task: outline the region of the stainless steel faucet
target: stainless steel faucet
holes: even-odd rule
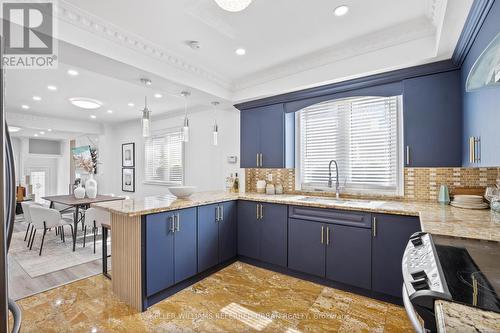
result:
[[[332,188],[332,179],[331,166],[333,162],[335,164],[336,174],[336,185],[335,190],[336,188],[336,198],[339,198],[340,196],[339,174],[338,165],[336,160],[331,160],[329,163],[329,168],[328,166],[329,172],[328,187],[331,188]]]

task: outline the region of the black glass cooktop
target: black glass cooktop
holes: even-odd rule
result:
[[[495,247],[493,249],[478,243],[475,247],[474,242],[472,247],[463,246],[462,244],[456,246],[452,245],[435,244],[436,249],[448,287],[454,301],[479,308],[500,313],[500,301],[499,297],[500,289],[500,261],[497,261],[500,249]]]

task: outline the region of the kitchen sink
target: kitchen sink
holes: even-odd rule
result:
[[[311,197],[306,196],[297,198],[298,201],[309,202],[323,204],[351,206],[363,206],[376,207],[380,206],[386,202],[382,201],[373,201],[369,200],[349,199],[333,198],[317,197]]]

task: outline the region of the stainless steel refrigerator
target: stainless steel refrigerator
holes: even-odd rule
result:
[[[8,296],[8,268],[7,255],[12,235],[14,224],[16,199],[15,192],[15,179],[14,158],[7,125],[5,118],[4,104],[5,74],[1,60],[0,62],[0,127],[0,145],[3,148],[0,153],[0,163],[2,170],[0,173],[0,188],[2,192],[0,203],[0,216],[2,220],[0,231],[0,332],[18,332],[20,328],[21,318],[21,313],[19,307]],[[3,59],[3,39],[0,35],[0,60]],[[8,320],[10,311],[14,320],[9,324]]]

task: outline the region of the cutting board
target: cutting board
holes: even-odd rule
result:
[[[458,195],[456,194],[475,195],[484,196],[486,188],[484,187],[479,186],[477,187],[456,187],[451,190],[451,196]]]

